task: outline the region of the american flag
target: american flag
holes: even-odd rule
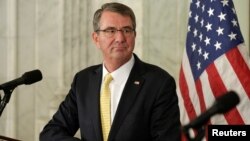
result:
[[[214,103],[215,99],[228,91],[233,90],[240,96],[240,104],[229,112],[223,115],[215,115],[210,119],[209,124],[227,124],[231,125],[236,124],[250,124],[250,69],[250,61],[248,53],[244,44],[244,40],[240,30],[235,8],[232,0],[192,0],[190,7],[186,47],[184,53],[179,76],[177,92],[180,100],[181,118],[182,124],[187,124],[209,108]]]

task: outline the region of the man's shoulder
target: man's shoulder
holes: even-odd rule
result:
[[[154,64],[142,61],[140,61],[140,65],[142,69],[143,68],[146,72],[151,73],[149,72],[153,73],[160,74],[170,75],[166,70],[159,66]]]
[[[99,65],[95,65],[89,66],[77,72],[76,74],[79,75],[87,74],[92,73],[97,73],[101,71],[102,69],[102,64],[97,64]]]

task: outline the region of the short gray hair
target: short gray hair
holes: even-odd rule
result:
[[[125,16],[129,16],[130,17],[132,21],[132,25],[134,30],[136,29],[136,20],[135,15],[132,9],[129,7],[123,4],[115,2],[110,2],[112,3],[106,3],[101,6],[101,8],[96,11],[93,18],[93,27],[94,31],[95,31],[99,30],[100,26],[100,19],[102,15],[103,12],[105,11],[109,11],[118,13]]]

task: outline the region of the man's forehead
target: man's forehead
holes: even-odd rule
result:
[[[132,22],[131,18],[127,15],[123,15],[119,13],[115,12],[108,11],[104,11],[101,16],[100,21],[100,26],[111,27],[117,27],[115,26],[124,27],[132,27]]]

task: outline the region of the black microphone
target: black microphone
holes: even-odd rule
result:
[[[1,89],[4,90],[12,90],[18,86],[18,85],[22,85],[23,84],[28,85],[36,82],[42,80],[42,74],[40,70],[32,70],[34,71],[25,72],[21,77],[5,83],[0,85],[0,91]]]
[[[213,105],[206,111],[199,116],[188,124],[184,126],[183,125],[183,129],[186,133],[187,130],[191,128],[198,129],[208,122],[208,121],[213,115],[218,114],[225,113],[227,112],[236,106],[240,101],[239,97],[234,91],[230,91],[217,98]]]

